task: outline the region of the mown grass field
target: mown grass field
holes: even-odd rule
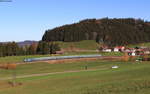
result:
[[[30,63],[25,64],[17,65],[17,69],[15,70],[18,76],[25,75],[35,74],[44,73],[58,72],[67,71],[82,70],[86,69],[85,68],[86,65],[88,68],[89,69],[106,68],[104,67],[108,64],[102,63],[103,62],[106,62],[104,61],[103,61],[102,60],[100,64],[99,62],[101,61],[98,60],[96,61],[88,61],[82,62],[84,61],[76,62],[71,62],[71,61],[61,64],[50,64],[43,62],[34,63],[30,64]],[[5,70],[1,69],[0,74],[1,74],[0,77],[7,77],[11,76],[14,71],[10,70]],[[107,63],[109,64],[109,67],[111,67],[111,64]]]
[[[81,62],[65,64],[52,64],[40,63],[23,65],[19,65],[17,69],[17,75],[23,75],[40,73],[55,72],[67,71],[76,70],[84,70],[85,65],[88,66],[88,69],[98,69],[100,70],[90,71],[85,71],[73,73],[66,73],[49,75],[45,76],[31,77],[27,78],[17,79],[18,82],[22,82],[23,84],[24,85],[14,87],[4,88],[3,89],[3,85],[1,85],[0,94],[150,94],[150,62],[135,62],[107,61],[100,61],[96,60],[98,61]],[[111,65],[112,67],[113,65],[117,65],[120,67],[117,69],[111,69]],[[1,71],[0,75],[3,75],[8,76],[4,74],[8,72],[6,71]]]

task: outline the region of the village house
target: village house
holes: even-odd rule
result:
[[[136,56],[137,55],[136,52],[128,52],[128,55],[132,56]]]
[[[144,54],[150,54],[150,48],[144,48],[143,50]]]
[[[129,54],[127,55],[135,56],[139,56],[147,54],[150,54],[150,48],[129,48],[125,49],[125,53],[126,52]]]
[[[105,45],[104,44],[101,48],[101,51],[104,52],[112,52],[113,51],[112,48],[109,47]]]
[[[128,55],[133,56],[139,56],[147,54],[150,54],[150,48],[144,47],[139,47],[131,48],[127,48],[123,46],[117,46],[113,48],[112,48],[105,46],[101,48],[103,49],[100,51],[107,52],[114,52],[112,51],[117,52],[121,52],[128,53]]]
[[[105,52],[112,52],[112,49],[108,48],[106,48],[101,51]]]
[[[118,46],[114,48],[114,52],[123,52],[125,49],[125,47],[123,46]]]

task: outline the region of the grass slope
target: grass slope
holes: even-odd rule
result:
[[[97,45],[96,41],[92,40],[83,40],[85,41],[75,42],[56,42],[60,44],[61,48],[68,48],[72,46],[76,48],[87,50],[96,50],[98,47],[98,43]]]

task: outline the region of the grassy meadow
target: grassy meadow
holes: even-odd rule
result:
[[[14,87],[12,87],[7,83],[12,80],[0,80],[0,94],[150,94],[150,62],[130,62],[116,61],[100,60],[96,60],[94,61],[75,61],[77,62],[70,61],[66,63],[58,64],[49,64],[45,62],[31,63],[17,65],[17,66],[16,70],[6,70],[0,69],[0,79],[11,77],[14,72],[15,72],[17,76],[22,76],[36,74],[50,73],[61,72],[66,72],[66,73],[54,74],[47,75],[43,76],[39,76],[20,78],[16,79],[17,83],[22,83],[22,85]],[[81,55],[96,54],[100,54],[103,56],[122,56],[123,54],[124,53],[114,52],[109,53],[101,52],[96,52],[93,50],[96,50],[98,46],[94,41],[84,41],[80,42],[72,42],[74,43],[69,42],[63,43],[59,42],[62,48],[66,48],[72,46],[76,48],[88,50],[92,50],[94,51],[84,52],[67,52],[62,55]],[[29,56],[19,56],[1,57],[0,60],[0,64],[9,63],[22,63],[25,58],[36,58],[41,57],[56,56],[54,55],[33,55]],[[113,66],[116,65],[120,67],[117,69],[112,69],[111,67]],[[68,72],[69,71],[79,71],[70,73],[72,72],[67,73]],[[87,66],[87,71],[86,69]]]
[[[23,84],[22,85],[14,87],[9,87],[1,85],[0,88],[0,94],[42,94],[93,94],[149,94],[150,92],[150,62],[135,62],[107,61],[102,61],[96,60],[98,61],[90,61],[84,62],[57,64],[38,63],[32,64],[23,65],[19,65],[16,71],[18,76],[21,75],[36,74],[40,73],[59,72],[77,70],[85,70],[85,66],[88,66],[88,69],[97,69],[99,70],[91,71],[85,71],[72,73],[68,73],[56,74],[44,76],[30,77],[19,79],[17,79],[17,82],[21,82]],[[8,71],[5,70],[0,72],[1,76],[7,77],[9,75],[5,75]],[[119,68],[117,69],[111,69],[112,65],[113,66],[118,64]]]
[[[30,63],[18,65],[17,66],[16,70],[15,70],[18,76],[25,75],[35,74],[44,73],[60,72],[67,71],[81,70],[85,70],[85,66],[87,66],[89,70],[90,69],[98,69],[105,68],[105,66],[107,66],[106,68],[108,68],[109,65],[109,69],[110,68],[112,64],[109,64],[107,61],[105,65],[105,63],[101,63],[106,61],[101,61],[97,60],[95,61],[88,61],[72,62],[74,61],[70,62],[70,61],[65,63],[59,64],[49,64],[44,62],[32,63],[30,65]],[[0,77],[7,77],[12,76],[10,75],[14,72],[11,70],[5,70],[1,69],[0,74],[1,74]]]

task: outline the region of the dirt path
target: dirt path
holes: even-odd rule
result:
[[[94,69],[82,70],[68,71],[60,72],[46,73],[34,74],[28,75],[18,76],[15,78],[26,78],[31,77],[44,76],[51,75],[60,74],[71,73],[84,72],[92,71],[105,70],[109,68],[104,68],[102,69]],[[13,78],[11,77],[8,77],[4,78],[0,78],[0,80],[9,80]]]

